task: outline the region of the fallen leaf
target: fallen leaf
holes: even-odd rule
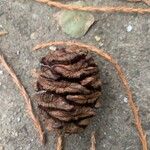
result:
[[[56,15],[56,19],[58,22],[58,23],[61,27],[62,31],[74,38],[78,38],[81,37],[86,34],[89,29],[94,22],[95,21],[94,17],[91,13],[87,12],[79,11],[73,11],[63,10],[59,12]],[[82,6],[86,6],[88,5],[84,2],[79,1],[77,2],[68,3],[71,5]]]

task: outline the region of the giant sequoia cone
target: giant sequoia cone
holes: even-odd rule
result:
[[[37,85],[38,94],[36,96],[36,100],[38,105],[38,109],[43,120],[43,122],[47,129],[52,130],[61,129],[67,133],[75,133],[83,130],[89,123],[90,118],[96,114],[95,110],[99,105],[99,97],[101,94],[101,82],[99,78],[99,74],[98,68],[93,59],[88,53],[89,52],[80,48],[71,46],[66,48],[60,48],[55,51],[51,52],[46,56],[42,58],[41,63],[41,71],[40,69]]]

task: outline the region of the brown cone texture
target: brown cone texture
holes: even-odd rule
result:
[[[51,52],[46,56],[42,58],[41,63],[41,67],[37,83],[37,88],[38,94],[36,95],[36,99],[38,106],[38,108],[44,124],[48,130],[56,130],[60,129],[66,133],[76,133],[81,131],[90,123],[90,118],[96,114],[95,111],[99,103],[99,98],[101,94],[101,82],[99,78],[99,73],[98,68],[93,59],[87,51],[75,46],[71,46],[66,48],[60,48],[53,52]]]

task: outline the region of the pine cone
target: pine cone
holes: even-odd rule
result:
[[[73,47],[61,48],[55,51],[51,52],[46,56],[42,58],[41,63],[41,69],[39,73],[37,84],[37,90],[40,91],[36,96],[36,100],[38,105],[38,109],[43,118],[43,122],[47,129],[52,130],[56,130],[60,129],[67,133],[76,133],[83,130],[89,123],[91,117],[95,115],[95,109],[99,104],[99,98],[101,94],[101,82],[99,78],[99,74],[98,68],[93,59],[89,54],[88,51],[83,50],[77,47],[71,46]]]

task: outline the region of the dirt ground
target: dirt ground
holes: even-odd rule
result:
[[[77,40],[102,48],[107,52],[113,55],[117,60],[124,70],[134,94],[134,98],[139,106],[142,119],[142,123],[148,137],[149,144],[150,146],[150,15],[130,14],[109,14],[103,13],[95,14],[94,15],[96,22],[85,36]],[[39,66],[39,58],[48,53],[48,49],[36,52],[32,51],[33,46],[41,42],[46,42],[50,40],[73,40],[73,38],[69,38],[69,36],[63,33],[56,23],[53,17],[54,14],[60,10],[37,3],[33,0],[0,0],[0,29],[8,31],[9,34],[0,38],[0,51],[6,56],[9,63],[15,70],[17,74],[22,81],[31,96],[35,93],[31,84],[35,81],[31,75],[31,70]],[[87,150],[90,146],[90,135],[92,131],[96,131],[97,145],[96,143],[97,150],[141,150],[141,146],[134,123],[132,114],[127,103],[127,99],[121,84],[118,79],[113,67],[108,63],[102,59],[97,58],[97,62],[99,62],[101,70],[101,77],[103,81],[103,85],[102,89],[103,93],[102,100],[102,106],[97,112],[97,116],[92,121],[90,126],[83,133],[76,135],[67,135],[65,138],[65,150]],[[56,137],[55,133],[48,133],[48,141],[45,147],[41,145],[36,131],[31,121],[28,117],[25,108],[24,100],[10,77],[2,66],[0,66],[0,150],[54,150]],[[107,5],[112,6],[123,5],[141,7],[148,7],[142,3],[138,4],[129,3],[125,0],[94,0],[90,1],[95,5]],[[99,36],[101,38],[100,42],[95,41],[95,36]]]

